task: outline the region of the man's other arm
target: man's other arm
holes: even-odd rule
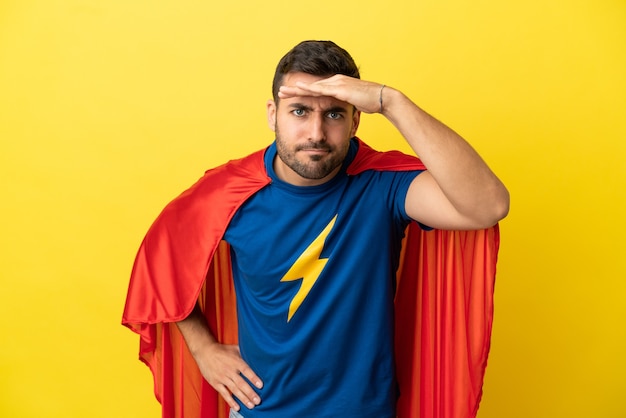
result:
[[[236,397],[251,410],[262,401],[258,395],[243,377],[254,383],[258,388],[262,388],[263,384],[261,380],[241,357],[239,347],[235,345],[225,345],[218,342],[211,332],[205,317],[197,304],[191,314],[185,319],[176,323],[205,380],[220,394],[232,409],[239,410],[239,405],[232,396]]]

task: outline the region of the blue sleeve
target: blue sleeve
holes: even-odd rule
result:
[[[420,174],[425,170],[418,170],[414,171],[391,172],[393,179],[390,185],[390,190],[392,193],[392,208],[394,215],[407,223],[413,222],[414,221],[406,212],[406,196],[411,182]],[[432,228],[419,222],[415,221],[423,229],[429,232]]]

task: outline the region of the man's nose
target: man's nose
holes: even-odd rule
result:
[[[324,116],[321,114],[316,114],[309,119],[309,140],[316,142],[323,141],[326,139],[325,137]]]

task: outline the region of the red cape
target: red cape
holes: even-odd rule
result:
[[[237,343],[237,322],[229,250],[222,238],[230,220],[242,203],[270,182],[264,167],[264,149],[249,156],[209,171],[193,186],[167,205],[149,230],[140,247],[132,272],[122,323],[140,335],[140,358],[153,372],[156,396],[161,404],[164,418],[227,418],[228,406],[202,377],[175,323],[187,317],[198,300],[214,334],[222,343]],[[396,348],[397,374],[400,390],[397,417],[402,418],[475,418],[479,405],[491,334],[496,259],[499,243],[498,226],[478,231],[423,231],[413,222],[407,229],[398,276],[396,303]],[[376,152],[359,140],[359,150],[347,173],[353,175],[366,170],[412,170],[425,168],[418,159],[398,152]]]

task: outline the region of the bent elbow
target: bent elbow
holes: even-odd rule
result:
[[[498,196],[494,200],[490,208],[488,217],[486,217],[485,222],[486,228],[494,225],[503,219],[508,215],[510,208],[510,197],[509,193],[507,189],[503,187]]]

